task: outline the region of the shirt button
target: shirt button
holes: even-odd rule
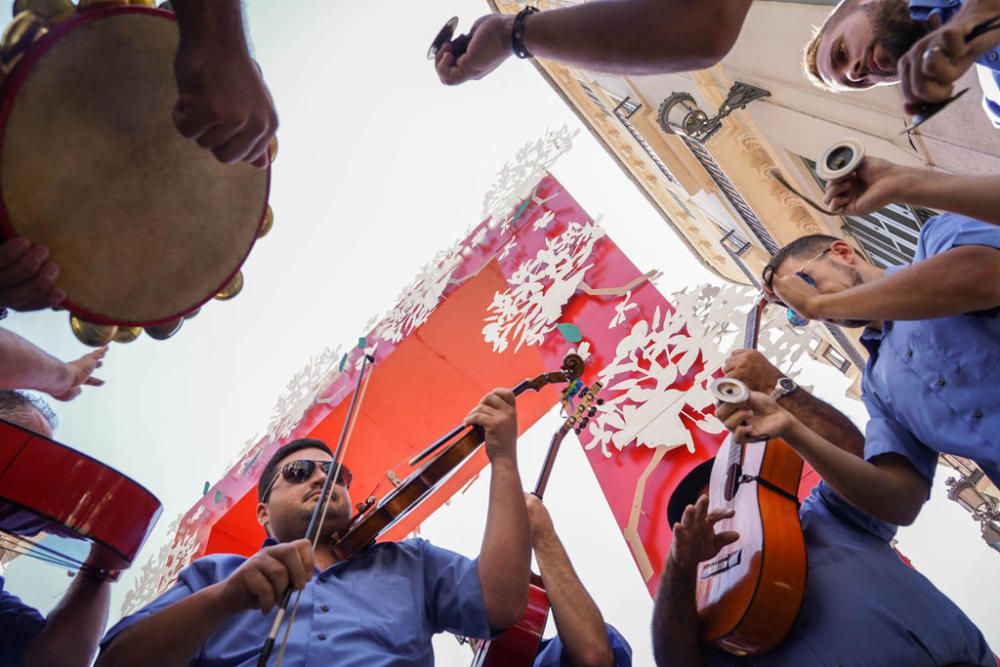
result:
[[[972,417],[975,419],[979,419],[983,417],[983,411],[979,409],[975,409],[972,413]]]
[[[317,637],[320,641],[324,641],[327,639],[327,635],[325,633],[321,633],[317,635]]]
[[[906,358],[912,358],[913,354],[913,351],[911,350],[907,350],[905,354]]]
[[[996,62],[1000,56],[999,57],[996,51],[990,51],[987,57],[987,59],[991,62]]]
[[[328,612],[330,608],[329,607],[328,605],[324,604],[320,607],[320,608],[322,612]]]
[[[940,387],[944,387],[946,384],[946,380],[942,378],[938,378],[940,379],[936,380],[935,385],[940,388]]]

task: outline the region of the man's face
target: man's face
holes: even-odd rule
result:
[[[287,463],[298,460],[309,461],[331,461],[332,457],[324,450],[308,448],[291,453],[281,461],[277,468],[276,477],[265,502],[258,504],[258,520],[267,527],[271,535],[282,543],[304,537],[326,476],[320,465],[316,465],[311,477],[303,482],[294,484],[285,479],[281,471]],[[321,534],[329,536],[345,528],[351,516],[351,505],[348,490],[340,484],[333,484],[331,490],[327,512]]]
[[[814,285],[816,291],[822,294],[830,294],[840,292],[861,284],[865,281],[854,265],[858,262],[862,261],[849,245],[838,242],[822,253],[811,255],[797,255],[788,257],[774,272],[772,283],[776,297],[781,298],[780,281],[790,275]],[[829,322],[842,326],[852,328],[868,326],[869,322],[857,320],[830,319]]]
[[[926,31],[924,25],[910,18],[907,0],[866,0],[844,18],[826,30],[817,49],[817,68],[823,80],[835,87],[862,90],[878,85],[890,84],[899,82],[898,61]]]
[[[4,417],[5,420],[42,436],[49,438],[53,438],[53,431],[51,426],[43,414],[33,407],[27,407],[14,414]]]

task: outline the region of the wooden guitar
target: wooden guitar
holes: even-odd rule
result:
[[[798,512],[798,488],[804,462],[784,440],[775,438],[747,445],[736,444],[729,436],[719,450],[712,468],[709,496],[711,510],[734,510],[734,517],[716,523],[716,531],[736,530],[741,538],[723,549],[716,557],[699,565],[696,597],[702,639],[736,655],[756,655],[767,652],[779,643],[789,631],[799,611],[806,581],[806,553]],[[712,383],[712,392],[723,402],[741,403],[749,397],[749,390],[740,380],[721,378]],[[748,317],[745,348],[756,348],[761,315],[766,302],[760,298]]]
[[[529,667],[533,664],[539,648],[543,632],[548,620],[549,604],[543,581],[539,575],[532,573],[529,586],[527,610],[519,622],[506,630],[494,640],[485,642],[480,646],[473,660],[472,667]],[[559,429],[553,436],[533,494],[542,500],[557,453],[562,441],[571,430],[580,430],[593,413],[593,405],[602,386],[599,381],[582,392],[579,403],[571,416],[567,418]]]

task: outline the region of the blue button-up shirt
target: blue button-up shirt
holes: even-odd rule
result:
[[[27,643],[43,631],[46,624],[44,617],[35,609],[25,604],[17,597],[4,591],[4,579],[0,576],[0,667],[21,667]]]
[[[803,504],[800,513],[807,554],[808,572],[801,610],[789,634],[777,648],[757,658],[737,657],[713,648],[708,657],[709,667],[780,667],[806,665],[813,667],[930,667],[961,663],[986,667],[997,667],[984,637],[962,611],[921,574],[904,563],[890,544],[896,528],[863,513],[834,492],[825,482],[820,482]]]
[[[983,93],[983,106],[985,112],[995,126],[1000,128],[1000,44],[989,51],[983,54],[976,60],[978,76]],[[943,23],[952,19],[962,6],[962,0],[910,0],[909,4],[911,17],[917,20],[926,21],[932,16],[939,15]]]
[[[939,452],[972,458],[994,482],[1000,482],[1000,374],[1000,309],[984,312],[925,320],[885,322],[882,331],[866,330],[861,339],[871,355],[863,376],[862,397],[870,416],[866,432],[865,456],[868,460],[887,453],[903,455],[928,481],[933,479]],[[920,232],[914,263],[962,245],[979,245],[1000,249],[1000,227],[948,212],[931,219]],[[888,275],[899,267],[887,269]]]
[[[320,573],[304,588],[284,658],[284,666],[323,665],[346,667],[433,666],[432,634],[446,631],[465,636],[486,639],[492,636],[484,605],[476,561],[437,547],[420,538],[394,543],[379,544],[348,561],[338,563]],[[262,645],[277,611],[264,615],[254,609],[233,615],[206,642],[189,664],[205,667],[255,666]],[[178,601],[230,576],[247,558],[233,555],[211,555],[194,562],[180,573],[178,583],[145,608],[117,623],[102,641],[102,650],[128,627]]]
[[[558,635],[548,639],[543,640],[532,667],[572,667],[565,651],[565,647]],[[621,634],[612,625],[606,624],[607,636],[612,649],[614,660],[613,667],[632,667],[632,654],[631,647]]]

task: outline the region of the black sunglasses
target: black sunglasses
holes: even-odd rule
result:
[[[328,476],[334,463],[330,460],[319,461],[309,460],[296,460],[285,463],[281,468],[279,474],[274,477],[263,495],[262,501],[266,501],[279,476],[292,485],[296,485],[304,483],[311,479],[318,466]],[[353,478],[351,472],[345,465],[341,464],[335,483],[349,489]]]

